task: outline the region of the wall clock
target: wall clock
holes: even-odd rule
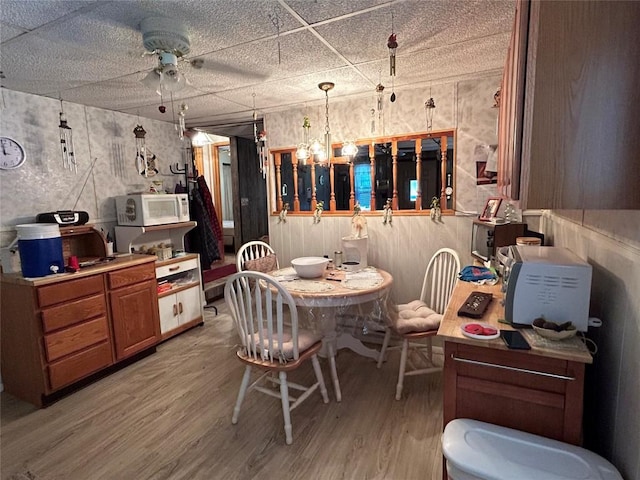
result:
[[[26,158],[25,151],[22,145],[12,138],[6,137],[0,137],[0,169],[14,169],[20,167],[24,162]]]

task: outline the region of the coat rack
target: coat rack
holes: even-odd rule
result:
[[[189,185],[188,168],[188,164],[184,163],[182,168],[180,168],[179,163],[176,162],[175,165],[170,165],[170,169],[171,173],[176,174],[176,175],[183,174],[185,178],[185,183],[186,193],[189,194],[190,192]]]

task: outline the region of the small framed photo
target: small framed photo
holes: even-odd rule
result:
[[[498,210],[502,201],[502,199],[498,197],[491,197],[487,199],[486,204],[482,213],[480,216],[480,220],[489,221],[493,219],[497,216]]]

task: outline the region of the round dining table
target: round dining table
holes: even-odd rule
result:
[[[298,277],[293,268],[285,268],[270,273],[283,285],[292,296],[301,314],[301,322],[304,321],[307,327],[321,331],[323,338],[323,348],[320,354],[328,358],[337,402],[341,400],[341,391],[336,368],[335,357],[338,349],[347,348],[361,355],[377,360],[379,351],[368,347],[346,330],[338,328],[337,318],[353,306],[362,307],[366,304],[371,303],[370,309],[377,312],[376,317],[385,314],[388,294],[393,282],[392,276],[386,271],[372,267],[356,272],[348,272],[338,269],[326,270],[321,277],[307,279]]]

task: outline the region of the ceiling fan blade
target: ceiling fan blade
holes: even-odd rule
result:
[[[203,70],[212,71],[220,73],[225,73],[258,80],[263,80],[267,79],[267,75],[261,72],[238,67],[225,63],[217,62],[210,60],[206,60],[202,58],[195,58],[193,59],[187,59],[190,67],[196,70]]]

